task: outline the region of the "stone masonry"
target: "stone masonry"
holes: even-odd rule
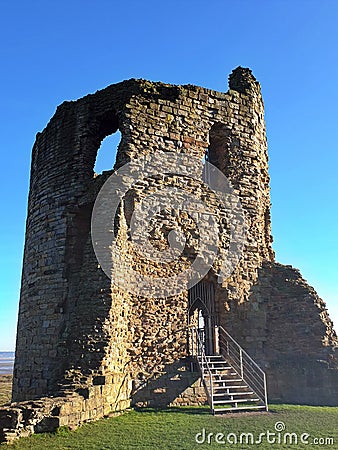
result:
[[[0,409],[0,441],[67,425],[71,427],[137,406],[205,405],[206,397],[189,350],[189,328],[194,318],[189,308],[189,291],[161,298],[136,295],[121,286],[106,276],[96,258],[91,241],[91,219],[94,202],[103,184],[114,171],[127,163],[160,150],[202,159],[206,156],[230,181],[244,211],[246,236],[242,257],[231,275],[221,280],[217,277],[226,249],[230,246],[226,212],[219,207],[213,194],[195,180],[168,174],[161,174],[138,183],[120,207],[114,223],[121,251],[140,274],[169,277],[185,269],[197,254],[198,230],[192,217],[182,211],[163,210],[154,220],[151,237],[153,245],[162,250],[166,248],[169,231],[179,224],[186,237],[185,249],[178,261],[166,264],[153,262],[135,252],[130,237],[130,222],[134,209],[148,193],[166,186],[185,190],[213,208],[219,224],[219,252],[211,269],[202,281],[212,295],[212,321],[226,328],[267,372],[269,400],[316,405],[338,405],[338,385],[337,338],[324,303],[296,269],[275,263],[270,226],[270,195],[264,109],[260,86],[249,69],[239,67],[229,76],[229,90],[224,93],[190,85],[178,86],[133,79],[116,84],[78,100],[62,103],[42,133],[37,134],[32,154],[30,188],[14,374],[12,404]],[[102,140],[119,129],[122,137],[115,161],[112,157],[111,169],[99,175],[94,173],[95,162]]]

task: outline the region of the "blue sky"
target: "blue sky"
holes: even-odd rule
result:
[[[270,163],[274,247],[278,261],[301,269],[302,274],[326,302],[332,319],[338,325],[338,201],[337,167],[338,163],[338,30],[338,2],[334,0],[253,0],[243,1],[217,0],[127,1],[123,2],[78,0],[40,1],[0,2],[1,93],[1,158],[3,167],[0,179],[2,212],[0,224],[0,350],[13,350],[14,346],[22,260],[31,150],[37,132],[43,129],[62,101],[75,99],[123,79],[142,78],[176,84],[195,84],[222,91],[227,90],[227,75],[238,65],[250,67],[261,84],[265,103]],[[103,169],[109,163],[103,159]],[[101,159],[108,153],[102,150]]]

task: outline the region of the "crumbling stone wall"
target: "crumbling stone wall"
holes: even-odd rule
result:
[[[264,262],[258,273],[257,283],[252,286],[249,302],[241,304],[232,304],[226,318],[226,328],[241,344],[266,372],[268,384],[269,400],[291,403],[338,406],[338,367],[337,336],[325,304],[312,287],[308,285],[297,269],[272,262]]]
[[[120,129],[122,138],[118,148],[114,169],[160,150],[202,159],[207,154],[208,160],[222,171],[231,182],[243,208],[247,233],[242,257],[231,276],[219,280],[218,274],[229,240],[226,225],[220,232],[219,255],[205,279],[214,284],[216,321],[227,328],[266,367],[272,397],[311,403],[310,390],[300,389],[298,398],[285,384],[288,361],[302,350],[310,372],[320,358],[326,364],[333,359],[337,340],[323,305],[310,288],[296,277],[293,284],[282,277],[289,269],[275,264],[271,237],[269,176],[263,102],[259,85],[250,70],[238,67],[229,77],[229,90],[225,93],[190,85],[177,86],[132,79],[116,84],[76,101],[63,103],[42,133],[38,133],[32,154],[31,177],[14,375],[13,398],[17,414],[10,407],[0,413],[0,423],[6,431],[13,418],[16,437],[23,430],[38,430],[43,417],[52,417],[49,423],[76,424],[127,408],[131,404],[172,404],[183,403],[200,404],[205,401],[195,374],[184,369],[190,367],[188,338],[189,306],[188,292],[162,298],[142,297],[129,292],[109,280],[98,263],[91,242],[91,214],[97,194],[113,170],[97,175],[93,170],[100,143],[107,136]],[[181,181],[172,176],[158,176],[139,184],[121,206],[116,223],[120,248],[141,273],[155,272],[159,276],[184,268],[192,259],[195,228],[186,216],[174,211],[158,219],[166,221],[166,229],[155,228],[153,243],[162,249],[171,223],[180,223],[187,235],[188,249],[176,266],[152,264],[135,255],[129,238],[130,218],[135,207],[153,188],[169,185],[179,189]],[[62,408],[58,410],[45,399],[38,407],[38,420],[24,423],[20,410],[27,400],[48,398],[52,395],[61,400]],[[184,188],[213,207],[216,199],[195,181],[184,179]],[[317,384],[319,404],[320,395],[327,387],[324,382]],[[286,338],[284,324],[290,328],[290,337]],[[226,213],[219,207],[218,220]],[[295,376],[294,387],[302,383]]]

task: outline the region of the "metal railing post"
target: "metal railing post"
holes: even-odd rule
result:
[[[194,326],[193,332],[196,336],[196,346],[198,350],[197,353],[197,359],[198,365],[201,371],[202,380],[206,390],[209,402],[211,409],[214,414],[214,409],[213,386],[212,374],[204,351],[203,342],[201,342],[201,338],[198,331]],[[209,382],[208,384],[205,378],[205,370],[208,374],[209,378]]]
[[[265,402],[265,406],[267,412],[268,410],[267,394],[267,391],[266,376],[264,372],[264,388]]]
[[[219,338],[219,332],[218,327],[219,326],[215,325],[214,330],[214,342],[215,354],[219,354],[220,353]]]
[[[243,379],[244,372],[243,367],[243,357],[242,350],[240,347],[240,364],[241,378]]]
[[[194,331],[195,330],[191,329],[191,339],[192,351],[192,355],[195,356],[194,347]]]

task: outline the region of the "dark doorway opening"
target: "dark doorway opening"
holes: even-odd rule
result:
[[[213,282],[201,281],[189,289],[189,301],[188,322],[190,327],[196,328],[204,349],[205,355],[213,355],[216,350],[216,345],[215,326],[217,325],[217,321],[215,303],[215,291]]]

